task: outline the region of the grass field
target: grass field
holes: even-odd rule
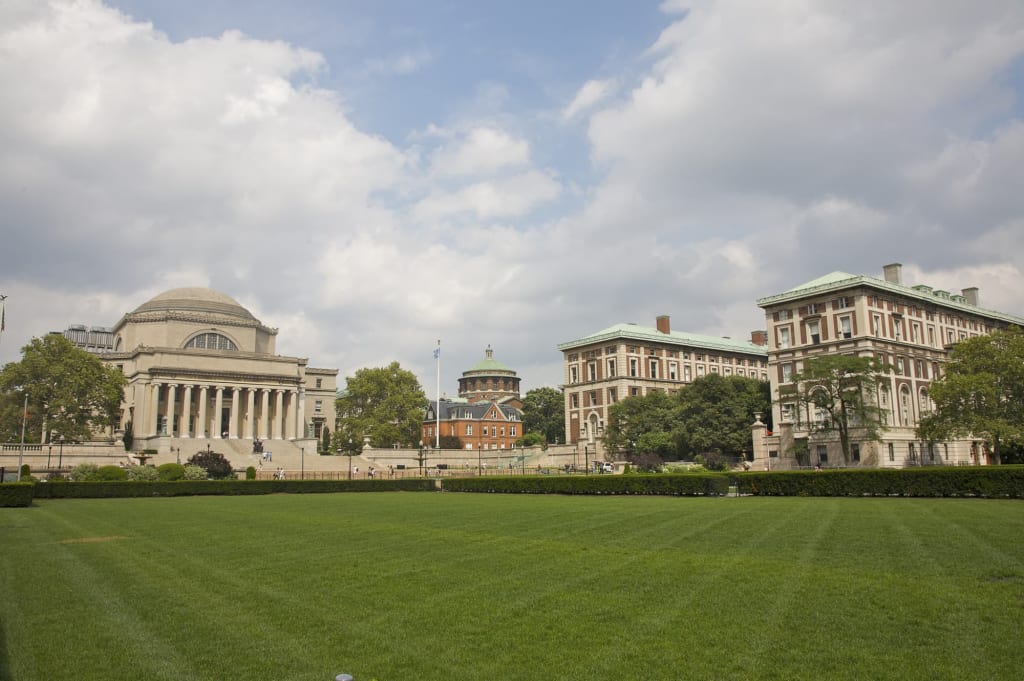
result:
[[[352,494],[41,501],[29,509],[0,509],[0,681],[75,680],[257,680],[328,681],[345,671],[360,681],[674,679],[1019,679],[1024,671],[1024,504],[1019,501],[882,499],[640,498],[373,493]]]

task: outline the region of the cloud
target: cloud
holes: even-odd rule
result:
[[[474,127],[451,145],[441,147],[433,152],[431,160],[431,171],[438,176],[462,176],[483,173],[491,173],[506,168],[522,167],[529,162],[530,151],[528,140],[517,138],[502,130],[490,127]]]
[[[404,52],[383,58],[370,59],[366,63],[366,72],[368,76],[390,75],[405,76],[418,72],[427,65],[434,61],[435,57],[433,53],[426,49],[414,51]]]
[[[418,202],[413,211],[418,220],[434,220],[442,217],[469,214],[479,219],[505,218],[523,216],[542,203],[557,198],[562,190],[557,180],[547,173],[539,171],[530,171],[522,174],[491,181],[474,183],[452,192],[437,192]]]
[[[589,80],[582,86],[573,99],[562,111],[562,121],[567,121],[586,111],[613,94],[616,83],[612,80]]]

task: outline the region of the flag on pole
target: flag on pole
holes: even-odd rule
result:
[[[433,354],[434,360],[439,359],[440,351],[440,347],[439,347],[434,350]]]

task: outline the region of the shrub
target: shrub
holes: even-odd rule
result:
[[[125,451],[130,451],[134,440],[133,431],[133,425],[131,421],[128,421],[125,426],[125,429],[122,437],[122,441]]]
[[[188,464],[183,467],[184,479],[189,481],[206,480],[208,476],[206,470],[200,466],[193,464]]]
[[[68,476],[70,481],[79,482],[93,481],[97,479],[97,472],[99,467],[95,464],[91,463],[83,463],[74,467],[70,472]]]
[[[207,450],[196,452],[188,461],[188,463],[199,466],[205,470],[207,477],[214,479],[225,479],[234,477],[234,472],[230,463],[222,453]]]
[[[159,481],[177,481],[185,478],[185,467],[180,463],[168,463],[162,464],[156,468]]]
[[[22,464],[20,471],[20,477],[23,482],[31,478],[31,469],[29,464]]]
[[[128,479],[128,475],[126,470],[120,466],[114,465],[106,465],[98,468],[95,475],[95,480],[100,481],[122,481]]]
[[[245,472],[245,480],[256,480],[256,468],[252,466],[248,466]]]
[[[28,507],[32,503],[35,486],[29,483],[24,482],[16,483],[0,484],[0,507]]]
[[[128,479],[134,481],[155,481],[159,479],[159,474],[156,468],[151,465],[140,465],[136,466],[132,466],[126,469]]]

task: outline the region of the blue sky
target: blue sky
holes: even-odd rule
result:
[[[496,358],[519,371],[525,389],[562,383],[559,344],[624,321],[653,326],[655,315],[668,314],[675,330],[743,338],[765,323],[755,301],[835,270],[878,276],[888,262],[903,262],[905,281],[954,291],[978,285],[983,306],[1024,316],[1024,8],[1017,0],[830,1],[670,0],[663,2],[159,2],[155,0],[11,0],[0,7],[0,82],[6,97],[0,112],[0,293],[9,295],[0,362],[11,361],[30,338],[75,323],[105,326],[169,287],[207,286],[231,295],[279,332],[277,350],[347,374],[397,360],[434,392],[432,349],[443,339],[442,392],[454,393],[458,375],[493,346]]]

